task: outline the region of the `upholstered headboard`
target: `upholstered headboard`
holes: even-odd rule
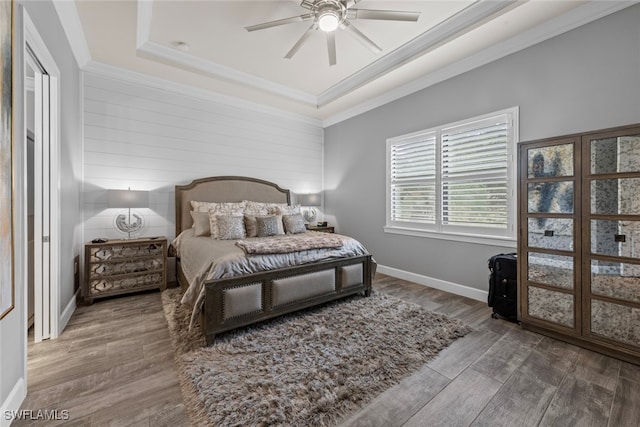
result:
[[[290,204],[290,191],[270,182],[254,178],[234,176],[222,176],[198,179],[193,181],[189,184],[181,186],[175,186],[175,203],[176,237],[183,231],[191,227],[193,223],[190,213],[191,209],[190,201],[217,202],[236,202],[244,200],[250,200],[259,202],[286,203]]]

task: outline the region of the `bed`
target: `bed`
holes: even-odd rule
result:
[[[332,241],[333,245],[324,249],[311,249],[273,255],[250,252],[240,244],[258,240],[264,245],[270,238],[215,240],[210,237],[196,237],[192,201],[204,203],[233,203],[247,200],[257,203],[291,205],[291,192],[271,182],[253,178],[233,176],[200,178],[188,184],[175,186],[176,236],[171,248],[176,258],[177,279],[184,291],[183,302],[191,304],[193,309],[192,324],[198,321],[208,345],[213,343],[217,334],[285,314],[356,294],[370,295],[372,278],[375,273],[375,261],[359,242],[346,236],[315,232],[299,233],[299,239]],[[273,237],[282,241],[288,239],[286,235]]]

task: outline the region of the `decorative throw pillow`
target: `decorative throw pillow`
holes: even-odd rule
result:
[[[250,215],[268,215],[269,213],[268,211],[271,204],[267,203],[250,201],[245,201],[242,202],[245,204],[244,209],[244,213]]]
[[[210,223],[209,216],[208,212],[201,212],[191,211],[190,213],[192,218],[194,222],[195,236],[210,236]]]
[[[200,212],[207,212],[213,209],[217,211],[222,210],[234,210],[243,209],[246,204],[244,201],[236,202],[208,202],[194,201],[190,201],[193,211]]]
[[[278,234],[278,222],[283,223],[275,216],[256,216],[257,232],[257,237],[264,237],[273,236]]]
[[[287,215],[283,215],[283,220],[284,228],[287,234],[294,234],[303,233],[307,231],[305,225],[302,215],[298,213],[299,214]]]
[[[275,209],[288,206],[287,203],[282,203],[262,202],[250,201],[244,200],[246,209],[254,211],[258,210],[262,211],[267,210],[269,214],[276,214]]]
[[[241,239],[245,237],[245,231],[244,224],[242,216],[222,215],[216,215],[216,219],[218,231],[218,239],[223,240],[230,240]]]
[[[276,211],[275,213],[282,215],[290,215],[301,214],[301,209],[300,205],[297,205],[293,206],[280,206],[276,207]]]
[[[244,217],[244,222],[246,234],[246,237],[257,237],[257,224],[256,217],[259,215],[251,215],[245,214]]]
[[[284,235],[285,233],[284,225],[282,220],[283,216],[281,215],[274,215],[276,219],[277,235]]]
[[[258,216],[266,216],[270,214],[268,210],[266,209],[254,209],[247,207],[245,207],[243,211],[245,215]]]
[[[220,206],[216,206],[208,211],[209,218],[210,230],[211,237],[214,239],[218,239],[218,234],[217,215],[236,216],[242,218],[243,214],[243,209],[236,209],[236,210]]]
[[[193,211],[198,212],[208,212],[208,208],[207,204],[208,202],[195,201],[191,200],[190,203]]]

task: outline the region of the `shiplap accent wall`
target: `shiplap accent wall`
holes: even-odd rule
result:
[[[84,239],[89,240],[96,237],[122,238],[113,227],[113,218],[119,211],[107,208],[107,189],[150,190],[150,209],[140,210],[146,220],[143,235],[174,237],[174,186],[188,183],[195,179],[209,176],[230,175],[250,176],[274,182],[297,193],[322,191],[323,173],[323,130],[321,125],[283,115],[254,110],[219,102],[211,98],[198,98],[87,72],[84,76],[84,157],[83,162],[84,190]]]

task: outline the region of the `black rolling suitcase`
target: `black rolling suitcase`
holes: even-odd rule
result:
[[[489,282],[488,306],[493,308],[492,318],[502,317],[512,321],[517,321],[517,257],[515,253],[508,254],[499,254],[491,257],[488,261],[488,266],[490,271]]]

